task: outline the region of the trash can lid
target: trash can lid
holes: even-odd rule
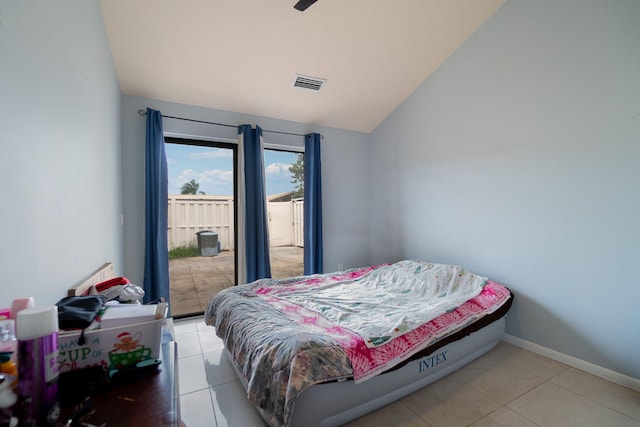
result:
[[[207,232],[201,232],[200,235],[213,235],[217,234],[217,233],[209,231],[205,231]]]

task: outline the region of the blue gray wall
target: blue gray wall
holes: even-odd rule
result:
[[[510,0],[372,134],[371,192],[376,195],[371,217],[372,262],[380,262],[409,257],[461,265],[508,285],[517,296],[508,320],[507,333],[635,378],[640,378],[640,280],[635,270],[640,264],[640,78],[640,1]]]
[[[336,271],[339,264],[343,264],[345,268],[366,265],[370,263],[368,217],[369,190],[368,173],[369,161],[368,134],[352,132],[300,123],[253,116],[138,97],[123,96],[122,107],[123,155],[124,245],[124,270],[128,278],[136,283],[142,283],[144,262],[144,157],[146,119],[137,114],[138,109],[148,107],[159,110],[165,115],[233,125],[248,123],[269,130],[302,134],[317,132],[324,137],[321,148],[323,173],[323,212],[324,266],[326,271]],[[163,131],[194,138],[210,138],[233,141],[237,140],[237,129],[233,128],[188,122],[172,119],[163,119]],[[303,137],[264,132],[265,142],[286,146],[304,146]]]
[[[37,304],[51,304],[66,295],[66,290],[107,261],[113,261],[120,267],[122,256],[120,154],[120,93],[97,1],[63,0],[53,2],[0,0],[0,182],[2,186],[0,216],[0,271],[2,275],[0,306],[5,307],[16,297],[34,296]]]

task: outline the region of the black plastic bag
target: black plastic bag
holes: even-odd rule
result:
[[[82,329],[82,333],[78,341],[78,345],[83,345],[85,341],[84,334],[84,329],[91,325],[103,308],[107,300],[105,297],[98,295],[92,296],[74,296],[66,297],[57,302],[56,305],[58,308],[58,321],[60,329]]]

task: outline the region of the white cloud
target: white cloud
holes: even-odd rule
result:
[[[179,194],[183,185],[193,179],[199,184],[199,190],[208,195],[229,195],[233,194],[233,170],[214,169],[202,171],[196,171],[192,169],[185,169],[174,179],[169,179],[169,194]]]
[[[291,164],[281,163],[270,163],[265,169],[265,173],[268,175],[276,175],[289,176],[290,174],[289,169],[291,166]]]
[[[186,169],[178,176],[178,180],[183,184],[193,179],[198,183],[202,185],[206,183],[213,184],[219,184],[221,183],[225,184],[233,182],[233,171],[229,170],[216,169],[208,170],[201,172],[197,172],[190,169]]]
[[[229,170],[214,169],[212,170],[205,171],[201,174],[203,180],[206,179],[210,180],[214,182],[219,182],[228,183],[233,181],[233,171]]]

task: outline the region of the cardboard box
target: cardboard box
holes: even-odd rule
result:
[[[58,337],[58,363],[59,373],[99,365],[106,369],[119,368],[135,364],[139,361],[149,359],[157,359],[159,356],[165,317],[159,319],[146,322],[129,324],[110,328],[87,331],[83,334],[86,340],[83,345],[78,344],[81,332],[61,332]]]

